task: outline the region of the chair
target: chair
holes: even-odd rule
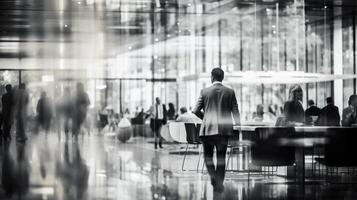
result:
[[[175,142],[181,143],[185,143],[187,142],[186,135],[186,131],[185,126],[183,122],[170,122],[169,125],[169,132],[172,138]]]
[[[185,126],[187,143],[186,148],[182,165],[182,171],[185,171],[184,167],[187,154],[188,154],[188,149],[189,145],[196,145],[196,146],[200,144],[201,143],[199,137],[200,124],[190,123],[184,123]],[[198,167],[200,162],[201,152],[200,150],[199,153],[199,160],[197,166],[197,170],[198,172]]]
[[[286,138],[295,134],[295,129],[292,127],[268,127],[266,128],[255,128],[255,143],[252,144],[251,149],[251,161],[248,167],[248,181],[250,174],[251,170],[250,168],[250,164],[255,166],[266,167],[275,167],[277,168],[281,166],[294,166],[295,162],[295,148],[293,147],[279,145],[279,139]],[[272,172],[270,171],[258,171],[261,172]]]
[[[327,134],[329,141],[324,148],[325,152],[324,153],[324,158],[317,158],[315,159],[317,162],[326,166],[326,176],[328,173],[328,168],[337,168],[337,174],[338,172],[338,167],[342,167],[349,168],[357,166],[357,156],[356,158],[357,150],[356,145],[357,137],[357,133],[356,135],[357,128],[349,128],[332,128],[328,129]]]

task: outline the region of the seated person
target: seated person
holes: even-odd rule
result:
[[[253,119],[254,122],[272,122],[276,120],[274,115],[268,111],[268,108],[261,104],[258,104]]]
[[[309,108],[306,109],[305,114],[305,124],[309,125],[313,125],[316,121],[320,114],[321,110],[321,109],[316,106],[314,101],[313,100],[309,100],[308,103]]]
[[[276,126],[293,126],[304,123],[305,121],[305,113],[301,103],[303,98],[303,93],[302,89],[299,85],[295,85],[290,88],[289,93],[289,101],[285,102],[283,112],[283,117],[278,117],[276,122]]]
[[[181,113],[176,120],[176,122],[181,122],[196,123],[200,123],[203,121],[197,117],[197,116],[190,112],[187,112],[187,108],[185,107],[181,107],[180,110]]]
[[[326,100],[327,104],[321,111],[320,115],[317,121],[317,124],[321,126],[340,126],[340,116],[338,107],[334,105],[334,103],[332,97],[328,97]]]
[[[342,119],[342,125],[345,126],[350,126],[357,123],[357,95],[351,95],[348,102],[349,106],[343,110]]]

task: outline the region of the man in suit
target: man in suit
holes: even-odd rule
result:
[[[309,100],[308,103],[309,108],[306,109],[305,114],[305,123],[309,125],[315,124],[314,123],[313,117],[319,118],[317,117],[320,115],[321,109],[316,106],[313,100]]]
[[[332,97],[328,97],[326,100],[327,104],[321,111],[321,113],[318,120],[318,125],[323,126],[340,126],[340,116],[338,107],[334,105]]]
[[[357,95],[351,95],[348,102],[349,106],[343,110],[342,119],[342,125],[345,126],[350,126],[357,123]]]
[[[10,135],[11,128],[13,121],[13,112],[14,100],[12,90],[12,86],[9,84],[5,86],[6,92],[2,97],[2,101],[3,127],[3,134],[4,140],[10,140],[11,138],[11,133]]]
[[[224,71],[220,68],[214,68],[211,73],[212,86],[209,87],[202,90],[196,106],[193,111],[198,117],[202,116],[201,110],[203,110],[203,122],[200,131],[200,137],[203,143],[205,163],[206,163],[207,170],[211,178],[211,182],[216,192],[222,192],[224,189],[223,184],[225,173],[225,159],[228,141],[228,137],[233,134],[233,124],[240,125],[240,115],[234,90],[233,90],[221,84],[224,77]],[[217,162],[217,167],[214,166],[213,157],[214,148],[216,148]],[[233,115],[234,122],[233,123],[232,116]]]
[[[165,104],[162,104],[160,98],[158,97],[156,97],[155,101],[156,101],[154,105],[152,106],[151,107],[147,113],[151,116],[150,125],[151,128],[154,134],[155,140],[154,148],[157,149],[157,144],[159,144],[159,148],[163,148],[162,143],[162,138],[160,133],[162,125],[166,124],[167,118],[167,112]]]

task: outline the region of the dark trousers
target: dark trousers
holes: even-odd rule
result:
[[[3,121],[3,136],[7,138],[9,138],[11,136],[10,131],[11,131],[12,121],[7,119]]]
[[[204,155],[207,170],[211,178],[214,182],[214,184],[218,185],[216,184],[222,185],[224,180],[225,174],[225,161],[228,142],[228,137],[215,135],[216,136],[207,136],[201,137],[202,143],[203,143]],[[217,165],[215,168],[214,164],[213,159],[214,148],[216,148]]]
[[[163,125],[163,120],[159,119],[151,119],[150,124],[150,126],[154,134],[155,139],[155,143],[163,141],[162,140],[162,138],[160,133],[162,125]]]

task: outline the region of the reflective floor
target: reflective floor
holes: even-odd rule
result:
[[[181,149],[180,145],[166,144],[164,149],[155,151],[149,138],[132,138],[125,144],[118,142],[113,138],[96,135],[87,135],[80,137],[78,141],[68,140],[53,133],[46,136],[44,134],[30,135],[28,141],[24,144],[16,143],[13,139],[11,143],[1,145],[1,180],[0,199],[124,199],[188,199],[192,200],[201,199],[319,199],[323,200],[336,199],[357,199],[357,184],[336,184],[323,182],[319,183],[308,184],[303,187],[283,178],[275,176],[253,176],[248,183],[246,174],[227,172],[225,184],[225,191],[221,194],[214,193],[206,172],[182,172],[181,167],[183,155],[168,153]],[[187,158],[185,169],[196,169],[196,161],[199,155],[192,155]]]

